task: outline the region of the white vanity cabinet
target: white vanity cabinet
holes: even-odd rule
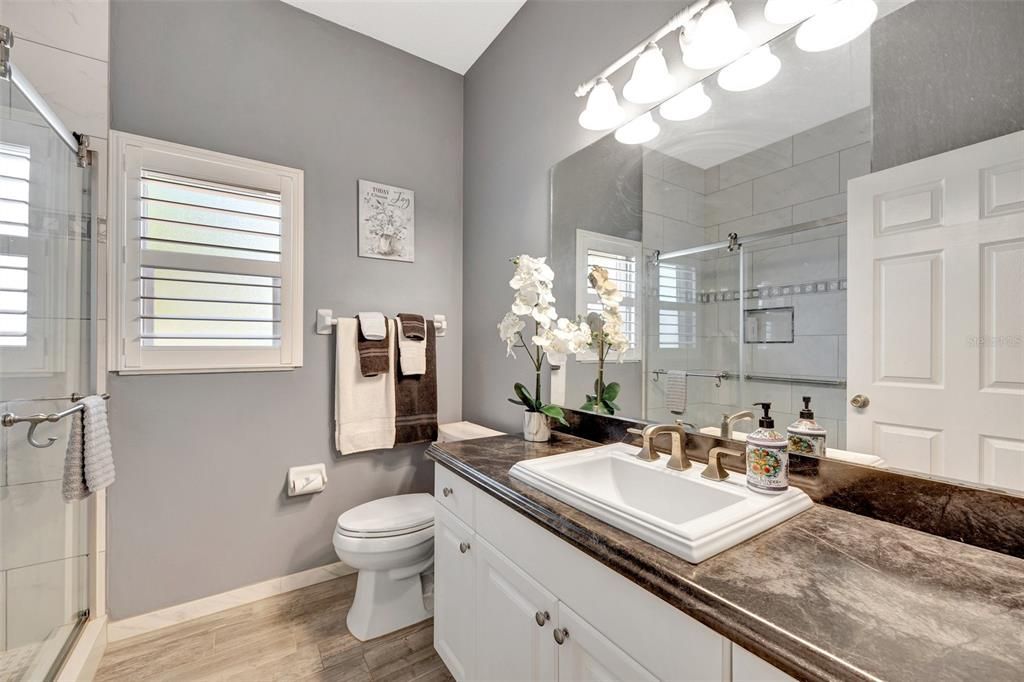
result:
[[[435,649],[457,680],[573,681],[596,680],[694,680],[718,682],[729,679],[731,644],[725,639],[442,467],[436,467],[435,582]]]

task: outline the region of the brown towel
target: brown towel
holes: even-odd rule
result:
[[[385,338],[380,340],[367,340],[363,335],[360,324],[358,335],[358,349],[361,374],[365,377],[370,377],[388,373],[391,340],[390,335],[391,324],[386,324]]]
[[[396,369],[396,415],[395,419],[396,431],[395,444],[412,443],[437,440],[438,434],[437,407],[436,344],[435,330],[433,324],[425,325],[426,335],[426,366],[424,374],[412,375],[404,375],[400,368]]]
[[[398,316],[401,326],[401,330],[406,338],[417,340],[423,340],[426,336],[426,331],[424,317],[420,315],[404,313],[400,313]]]

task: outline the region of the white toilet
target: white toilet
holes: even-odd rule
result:
[[[347,617],[348,630],[358,639],[365,641],[400,629],[431,617],[433,611],[425,605],[422,574],[433,568],[434,508],[433,496],[424,493],[393,496],[374,500],[348,510],[339,516],[333,539],[334,547],[339,558],[347,565],[358,570],[356,593]]]

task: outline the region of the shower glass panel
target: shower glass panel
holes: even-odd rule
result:
[[[22,415],[67,409],[72,392],[89,393],[93,387],[92,355],[91,250],[92,231],[89,169],[77,166],[77,157],[12,81],[0,81],[0,411]],[[36,448],[27,442],[27,423],[0,430],[0,679],[46,679],[51,677],[88,614],[88,502],[64,502],[60,480],[71,419],[39,425],[35,440],[59,439],[49,448]]]

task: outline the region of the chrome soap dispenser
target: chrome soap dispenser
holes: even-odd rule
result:
[[[803,455],[810,455],[820,457],[826,456],[826,445],[827,431],[814,420],[814,414],[810,407],[811,396],[802,396],[804,406],[799,415],[799,419],[789,426],[787,430],[788,440],[788,452]]]
[[[746,462],[747,486],[754,491],[767,494],[779,494],[788,489],[788,466],[787,439],[774,428],[774,422],[770,414],[771,402],[761,402],[753,404],[762,408],[764,414],[759,420],[759,428],[747,436]]]

